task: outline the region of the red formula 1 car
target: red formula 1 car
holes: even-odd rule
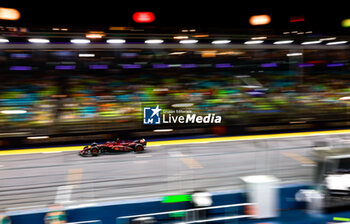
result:
[[[145,139],[143,139],[132,141],[124,141],[117,139],[117,141],[107,142],[103,144],[93,143],[89,146],[85,146],[79,153],[79,155],[84,156],[89,156],[87,155],[96,156],[106,153],[121,152],[128,152],[132,151],[136,152],[140,152],[144,151],[145,148],[147,143],[146,143]]]

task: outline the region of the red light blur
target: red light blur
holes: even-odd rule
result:
[[[318,64],[324,64],[328,62],[324,60],[316,60],[314,61],[308,61],[305,63]]]
[[[301,22],[305,21],[305,20],[304,16],[291,16],[290,19],[291,24],[293,22]]]
[[[155,15],[151,12],[135,12],[132,17],[135,22],[140,23],[150,23],[154,21],[155,19]]]

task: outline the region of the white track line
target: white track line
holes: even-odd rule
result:
[[[63,186],[59,186],[57,189],[55,200],[55,204],[66,204],[71,203],[71,199],[72,189],[73,187],[69,185],[65,185]]]

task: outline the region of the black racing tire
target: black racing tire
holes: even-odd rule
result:
[[[79,155],[83,157],[87,156],[88,152],[86,151],[82,152],[79,152]]]
[[[98,156],[99,154],[99,149],[96,147],[92,147],[90,150],[90,154],[93,156]]]
[[[144,151],[144,146],[141,144],[136,144],[135,147],[134,151],[136,152],[140,152]]]

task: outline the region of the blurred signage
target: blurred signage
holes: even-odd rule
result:
[[[20,13],[17,9],[9,8],[0,7],[0,19],[3,20],[17,20],[21,17]]]
[[[127,31],[135,29],[133,27],[129,27],[117,26],[111,26],[110,25],[109,30],[114,31]]]
[[[302,15],[298,16],[292,16],[290,17],[290,21],[291,23],[296,22],[304,22],[305,20],[304,16]]]
[[[155,19],[155,15],[151,12],[135,12],[132,17],[135,22],[138,23],[150,23],[154,21]]]
[[[271,21],[271,17],[268,15],[255,15],[250,17],[249,22],[252,25],[265,25],[270,23]]]
[[[106,36],[105,32],[101,31],[89,31],[85,36],[86,38],[93,39],[99,39]]]

